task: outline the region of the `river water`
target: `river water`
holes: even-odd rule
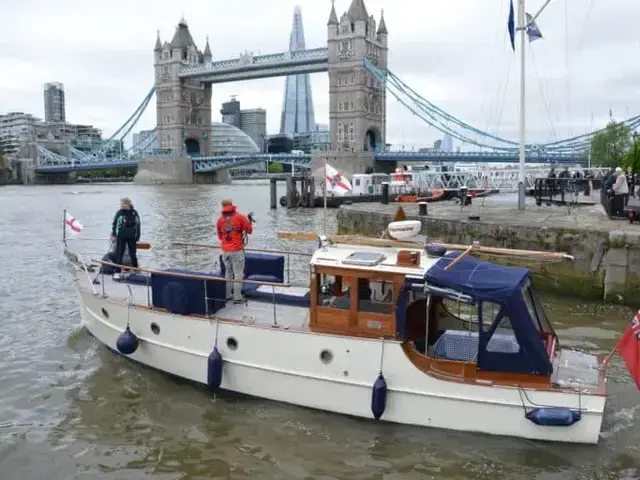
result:
[[[640,395],[619,358],[614,357],[609,385],[609,399],[601,442],[596,446],[563,445],[375,423],[227,393],[214,397],[209,391],[137,365],[109,352],[79,327],[80,316],[60,246],[62,215],[64,207],[85,226],[84,237],[95,238],[96,256],[104,253],[106,236],[120,196],[129,195],[142,216],[144,238],[160,249],[176,241],[211,243],[215,238],[214,222],[220,199],[231,196],[243,212],[254,211],[258,222],[252,240],[253,247],[278,248],[277,230],[319,230],[324,223],[322,210],[269,211],[268,184],[246,182],[232,186],[142,187],[130,184],[21,187],[3,187],[0,196],[0,480],[127,479],[363,479],[640,479],[640,423],[638,417]],[[631,317],[632,310],[546,296],[543,301],[563,343],[593,351],[608,352]],[[335,217],[329,212],[328,229],[335,232]],[[211,262],[212,253],[206,253],[203,263]],[[302,248],[289,243],[287,249]]]

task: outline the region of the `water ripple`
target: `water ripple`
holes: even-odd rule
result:
[[[77,303],[60,250],[62,210],[66,208],[82,222],[96,257],[104,253],[111,220],[121,196],[130,196],[143,218],[143,235],[159,252],[175,242],[215,243],[215,217],[221,198],[232,197],[243,211],[255,211],[258,222],[250,245],[298,250],[314,246],[276,239],[276,230],[321,231],[324,217],[321,211],[268,209],[267,184],[250,184],[239,187],[141,187],[125,184],[92,186],[10,187],[0,189],[0,202],[11,207],[0,210],[0,225],[13,227],[0,229],[0,442],[0,478],[21,478],[166,479],[230,478],[239,479],[403,479],[637,478],[640,465],[637,389],[617,357],[611,365],[610,395],[601,443],[596,447],[545,444],[520,440],[375,423],[229,394],[213,396],[203,388],[151,371],[108,352],[80,329]],[[600,353],[611,349],[632,313],[627,309],[545,297],[544,303],[565,344]],[[216,251],[188,251],[185,263],[194,268],[212,268],[218,259]],[[301,280],[309,276],[306,258],[295,257],[293,271]],[[182,262],[184,253],[177,251],[169,259]],[[330,232],[336,228],[332,213],[327,219]]]

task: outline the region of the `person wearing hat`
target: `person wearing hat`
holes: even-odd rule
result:
[[[244,250],[245,236],[253,232],[251,214],[245,216],[238,212],[236,207],[229,198],[222,201],[222,211],[220,216],[217,221],[217,233],[221,244],[222,254],[222,258],[225,269],[225,278],[228,280],[244,280],[245,259]],[[230,282],[226,282],[226,300],[233,298],[234,303],[242,303],[242,283]]]
[[[614,174],[615,178],[615,181],[612,188],[614,195],[613,213],[618,216],[622,215],[624,210],[625,204],[625,200],[629,192],[626,176],[621,168],[617,167]]]

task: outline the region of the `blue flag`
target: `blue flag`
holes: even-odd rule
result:
[[[508,30],[512,47],[512,48],[515,52],[515,18],[514,11],[513,0],[511,0],[510,3],[510,8],[507,27],[508,27]]]
[[[527,23],[526,32],[528,36],[530,42],[544,38],[538,26],[534,20],[533,22],[533,16],[526,12],[526,19]]]

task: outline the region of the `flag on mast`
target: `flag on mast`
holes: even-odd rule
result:
[[[84,227],[72,216],[66,211],[65,218],[65,226],[66,236],[70,238],[74,238],[84,230]]]
[[[526,12],[526,24],[527,22],[526,31],[530,43],[536,40],[544,38],[538,26],[534,20],[532,15]]]
[[[640,390],[640,311],[638,311],[625,331],[623,335],[616,345],[616,348],[624,361],[639,390]]]
[[[513,0],[510,0],[510,7],[507,26],[512,48],[515,52],[515,16],[514,11]]]

